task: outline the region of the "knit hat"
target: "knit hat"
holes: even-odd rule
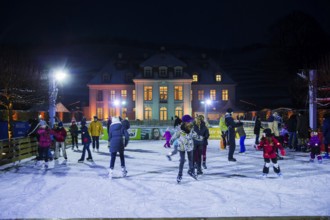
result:
[[[63,127],[63,122],[59,122],[58,125],[58,127]]]
[[[233,109],[232,108],[228,108],[227,111],[228,113],[232,113],[233,111]]]
[[[182,116],[182,122],[186,122],[189,123],[193,121],[194,120],[191,116],[187,114],[187,115]]]
[[[98,117],[96,116],[92,117],[95,119],[98,119]]]
[[[82,126],[85,126],[86,124],[86,120],[82,120],[81,123]]]
[[[266,129],[265,128],[263,132],[266,136],[267,137],[271,137],[272,136],[272,132],[271,129],[267,128]]]
[[[112,117],[112,124],[116,123],[120,123],[120,119],[117,117]]]

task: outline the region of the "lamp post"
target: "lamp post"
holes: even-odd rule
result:
[[[206,100],[201,102],[203,105],[204,103],[204,112],[205,122],[209,121],[208,120],[208,115],[207,117],[208,113],[208,108],[207,107],[212,104],[212,100],[208,99]]]
[[[51,72],[49,76],[49,113],[50,125],[52,129],[55,123],[56,107],[56,101],[58,92],[57,83],[58,81],[62,81],[66,76],[67,75],[65,71],[63,70],[58,70]]]

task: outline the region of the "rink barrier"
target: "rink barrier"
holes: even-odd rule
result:
[[[19,162],[24,159],[29,158],[33,156],[36,156],[38,151],[38,143],[36,138],[32,137],[25,137],[21,138],[17,138],[9,140],[1,140],[0,143],[0,166],[2,165],[9,164],[11,163],[16,164],[16,162]]]

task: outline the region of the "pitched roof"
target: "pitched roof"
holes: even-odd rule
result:
[[[180,60],[174,56],[168,53],[160,53],[152,56],[148,59],[139,65],[142,67],[151,66],[151,67],[158,66],[163,66],[172,67],[179,66],[186,67],[187,65],[186,63]]]

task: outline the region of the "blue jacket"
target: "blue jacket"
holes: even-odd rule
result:
[[[109,133],[110,151],[111,152],[116,152],[123,151],[124,149],[125,136],[123,127],[121,123],[119,122],[115,122],[117,123],[112,123],[110,126]]]
[[[324,144],[330,144],[330,117],[326,117],[328,118],[325,118],[323,122],[322,131],[324,139]]]

